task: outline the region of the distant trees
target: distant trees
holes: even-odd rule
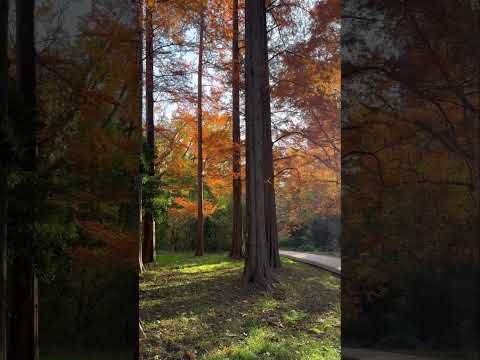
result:
[[[163,203],[165,207],[162,211],[163,216],[158,229],[163,241],[163,246],[179,250],[195,249],[197,242],[197,182],[197,155],[198,128],[197,115],[192,111],[181,111],[170,122],[157,127],[158,164],[157,171],[163,179],[162,193],[158,196],[158,201]],[[231,158],[231,126],[228,114],[203,111],[202,128],[204,167],[203,184],[204,188],[203,211],[205,218],[211,218],[205,222],[205,250],[211,250],[215,248],[226,250],[230,248],[224,245],[230,242],[230,227],[227,233],[222,228],[232,223],[223,224],[226,220],[223,214],[230,211],[231,199],[231,173],[228,165]],[[224,238],[213,241],[212,237],[208,230],[212,225],[216,227],[217,235],[224,234]]]
[[[340,72],[340,26],[341,4],[338,0],[314,1],[308,13],[294,2],[283,3],[281,7],[272,9],[272,15],[276,20],[275,35],[272,39],[271,71],[274,135],[275,183],[278,188],[277,204],[278,228],[281,241],[287,240],[293,228],[325,218],[339,218],[340,214]],[[305,25],[309,36],[300,36]],[[291,42],[287,41],[287,37],[294,37],[295,41]],[[303,245],[308,246],[308,240]]]

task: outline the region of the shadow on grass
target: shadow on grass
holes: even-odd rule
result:
[[[195,265],[188,259],[178,259],[177,255],[165,254],[158,257],[158,264],[151,266],[141,279],[141,317],[147,338],[140,341],[144,359],[181,359],[186,351],[196,352],[200,359],[216,360],[229,359],[272,359],[285,360],[310,359],[339,359],[339,280],[322,271],[284,260],[284,268],[278,272],[278,283],[270,292],[260,293],[240,285],[242,262],[232,260],[217,254],[195,259]],[[189,273],[182,272],[188,264]]]

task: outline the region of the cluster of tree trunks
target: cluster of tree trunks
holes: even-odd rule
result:
[[[261,0],[247,0],[245,6],[245,22],[246,68],[245,72],[246,90],[246,153],[247,159],[246,174],[247,234],[247,255],[244,271],[244,282],[254,284],[263,287],[269,287],[272,282],[274,269],[280,266],[276,222],[273,162],[271,132],[271,122],[267,30],[265,1]]]

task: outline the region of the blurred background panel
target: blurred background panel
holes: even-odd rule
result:
[[[342,344],[345,348],[354,346],[420,353],[446,354],[453,353],[478,359],[479,321],[479,163],[479,75],[478,55],[479,6],[475,1],[369,1],[349,0],[343,2],[342,48]]]
[[[6,224],[8,237],[7,266],[7,333],[8,359],[114,359],[134,359],[138,351],[138,259],[139,197],[138,193],[141,122],[137,3],[127,0],[115,1],[103,0],[59,1],[37,0],[33,1],[9,1],[8,25],[8,116],[2,124],[2,155],[8,187],[8,220]]]

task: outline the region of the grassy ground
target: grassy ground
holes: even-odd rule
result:
[[[195,258],[190,254],[161,253],[154,264],[141,276],[140,315],[146,337],[141,336],[140,343],[143,359],[171,360],[175,359],[230,360],[324,360],[340,359],[340,280],[326,272],[283,258],[284,267],[278,274],[279,282],[270,293],[257,293],[239,284],[244,262],[231,260],[222,254],[213,254]]]

